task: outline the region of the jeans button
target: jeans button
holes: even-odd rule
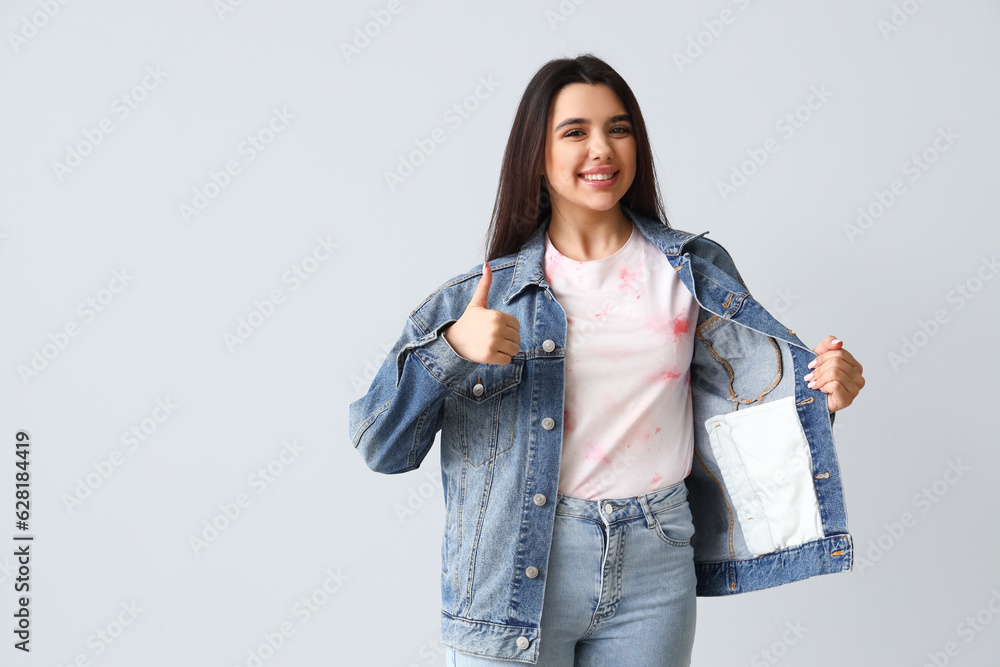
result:
[[[530,642],[525,636],[519,636],[516,641],[518,648],[522,649],[526,649],[530,646]]]
[[[612,514],[614,510],[614,509],[611,503],[606,503],[604,506],[604,510],[606,514]]]
[[[552,352],[555,348],[555,342],[550,339],[548,339],[543,342],[542,347],[544,351],[548,352]]]
[[[540,493],[534,494],[533,501],[538,506],[544,505],[546,501],[546,496]]]
[[[535,566],[528,566],[525,571],[526,575],[530,578],[537,578],[539,571]]]
[[[473,394],[478,397],[484,393],[484,385],[478,382],[473,388]]]
[[[546,430],[550,430],[554,427],[555,423],[552,418],[546,417],[541,422],[542,427]]]

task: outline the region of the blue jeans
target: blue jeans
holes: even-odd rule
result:
[[[694,531],[684,480],[645,495],[616,499],[589,500],[558,494],[553,538],[547,570],[539,639],[540,647],[537,667],[602,667],[624,664],[634,667],[689,667],[696,626],[696,577],[690,540]],[[460,652],[446,646],[446,667],[478,667],[525,666],[527,662],[492,659]]]

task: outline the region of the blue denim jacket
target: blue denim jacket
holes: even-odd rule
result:
[[[349,405],[349,432],[354,446],[371,470],[392,475],[414,470],[421,464],[441,430],[440,451],[446,522],[441,544],[441,641],[461,651],[508,660],[537,662],[546,569],[553,530],[562,444],[566,318],[543,274],[545,220],[518,252],[489,262],[493,273],[487,307],[513,314],[520,323],[520,351],[507,365],[479,364],[457,355],[441,332],[461,317],[481,278],[481,265],[446,282],[416,307],[365,395]],[[716,242],[622,209],[647,239],[660,248],[700,306],[690,378],[695,429],[694,461],[686,483],[695,533],[668,537],[693,547],[699,596],[731,595],[773,587],[817,575],[852,570],[853,549],[826,395],[802,379],[815,353],[750,295],[728,252]]]

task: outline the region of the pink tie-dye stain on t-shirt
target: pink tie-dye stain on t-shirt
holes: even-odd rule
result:
[[[647,377],[650,382],[667,382],[679,378],[681,374],[675,370],[669,370],[656,373]]]
[[[627,267],[622,267],[619,271],[619,281],[616,287],[617,291],[621,293],[633,293],[637,299],[641,296],[643,290],[643,286],[640,281],[640,271],[638,268],[631,270]]]
[[[644,321],[643,325],[651,329],[654,333],[662,335],[671,335],[675,341],[679,341],[682,336],[689,333],[690,324],[689,319],[689,313],[682,313],[672,318],[668,318],[663,316],[657,316],[651,317]]]

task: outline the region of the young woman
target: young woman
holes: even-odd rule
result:
[[[673,667],[690,665],[696,618],[696,596],[741,593],[851,568],[853,551],[832,436],[833,412],[850,405],[864,383],[861,365],[830,335],[812,351],[753,299],[726,250],[710,239],[671,228],[664,221],[645,124],[632,91],[612,67],[590,55],[550,61],[535,74],[521,100],[508,141],[489,235],[488,262],[445,283],[415,308],[367,393],[349,406],[351,440],[371,469],[392,475],[419,467],[439,430],[446,524],[442,542],[442,637],[450,667],[507,665]]]

